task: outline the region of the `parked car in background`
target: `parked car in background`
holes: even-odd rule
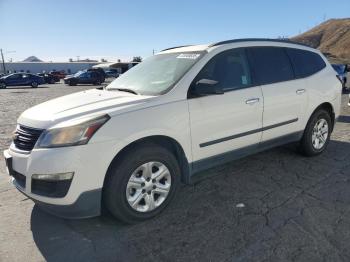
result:
[[[105,80],[105,79],[107,76],[105,72],[102,68],[91,68],[86,71],[91,72],[96,72],[100,74],[100,79],[102,84]]]
[[[67,74],[63,71],[50,71],[49,73],[56,76],[60,79],[64,79],[65,78]]]
[[[119,77],[119,74],[118,70],[114,69],[110,69],[105,71],[107,77],[111,77],[115,78]]]
[[[156,216],[170,203],[180,182],[191,183],[193,175],[205,169],[283,144],[296,142],[302,154],[309,157],[318,155],[326,150],[336,120],[340,113],[341,101],[341,84],[329,62],[318,50],[284,40],[237,39],[207,45],[189,46],[168,49],[150,57],[115,80],[103,90],[93,89],[54,99],[29,109],[19,116],[12,144],[4,153],[9,173],[15,186],[44,209],[61,216],[79,218],[99,215],[104,205],[116,218],[128,223],[140,222]],[[81,72],[75,79],[80,79],[96,72]],[[326,157],[315,161],[327,161]]]
[[[53,84],[60,81],[60,78],[56,75],[55,75],[48,73],[39,73],[36,75],[43,77],[46,83],[51,84]]]
[[[45,81],[43,77],[36,75],[28,73],[14,73],[1,77],[0,80],[0,88],[5,88],[8,86],[31,86],[35,88],[42,84],[45,84]]]
[[[340,64],[332,64],[332,66],[337,73],[339,77],[343,84],[343,92],[346,88],[347,78],[347,75],[349,71],[348,65]]]
[[[87,84],[100,85],[102,82],[102,80],[100,80],[104,77],[98,72],[92,71],[80,71],[76,73],[77,74],[66,76],[68,77],[64,78],[64,83],[69,85],[72,86],[79,84]]]

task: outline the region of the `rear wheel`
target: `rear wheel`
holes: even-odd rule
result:
[[[307,125],[302,138],[300,142],[300,148],[302,153],[307,156],[314,156],[318,155],[323,152],[326,148],[328,144],[330,139],[332,122],[329,113],[322,109],[315,112],[311,117]]]
[[[107,208],[115,217],[126,223],[133,223],[140,222],[153,217],[157,215],[169,204],[170,200],[174,197],[180,176],[180,170],[175,157],[167,149],[154,145],[148,145],[138,148],[134,148],[133,152],[130,151],[124,154],[119,160],[114,163],[108,172],[104,188],[103,198]]]
[[[33,88],[37,88],[38,87],[38,83],[34,81],[31,83],[31,85]]]
[[[0,89],[5,89],[6,88],[6,84],[1,82],[0,85]]]

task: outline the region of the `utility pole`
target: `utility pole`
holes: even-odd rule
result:
[[[0,51],[2,60],[3,72],[5,74],[6,74],[5,61],[4,60],[3,51],[1,48]]]

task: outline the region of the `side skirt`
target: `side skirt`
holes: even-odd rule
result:
[[[188,182],[189,180],[190,184],[194,175],[200,172],[213,167],[235,160],[272,148],[293,142],[299,141],[302,137],[304,131],[299,131],[301,132],[297,132],[266,141],[253,145],[241,148],[231,151],[218,155],[207,158],[190,163],[191,170],[190,170]]]

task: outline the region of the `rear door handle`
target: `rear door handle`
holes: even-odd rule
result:
[[[253,99],[249,99],[245,101],[245,103],[251,105],[259,102],[260,99],[258,98],[251,98]]]
[[[298,89],[297,91],[296,89],[296,94],[301,94],[305,93],[306,90],[304,89]]]

